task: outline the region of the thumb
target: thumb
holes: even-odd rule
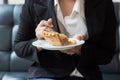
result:
[[[49,27],[53,27],[52,20],[52,18],[49,18],[48,20],[48,24],[52,26]]]
[[[76,35],[73,37],[79,40],[83,40],[84,38],[84,36],[82,35]]]

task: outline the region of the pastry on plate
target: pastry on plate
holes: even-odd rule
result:
[[[64,34],[59,33],[57,32],[53,32],[43,31],[42,36],[43,34],[44,39],[50,44],[56,46],[64,46],[72,44],[76,44],[76,40],[69,40],[67,36]]]

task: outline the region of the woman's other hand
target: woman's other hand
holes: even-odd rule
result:
[[[78,46],[77,46],[71,49],[65,50],[60,50],[61,52],[66,54],[71,55],[77,54],[80,55],[81,53],[80,54],[81,50],[81,47],[82,45]],[[79,40],[85,39],[84,38],[84,36],[80,35],[76,35],[73,37]]]
[[[60,50],[60,52],[64,53],[69,55],[80,54],[81,46],[77,46],[71,49],[64,50]]]

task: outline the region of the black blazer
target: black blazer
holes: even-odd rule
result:
[[[60,33],[54,9],[54,0],[25,0],[25,5],[24,3],[23,7],[20,20],[20,24],[18,32],[15,41],[15,46],[14,46],[16,53],[18,56],[29,60],[34,61],[34,63],[29,70],[29,77],[60,77],[67,76],[73,71],[75,67],[79,70],[86,79],[87,80],[102,80],[100,71],[99,70],[98,65],[105,64],[109,63],[112,59],[113,55],[115,54],[116,48],[116,35],[115,37],[116,29],[116,24],[117,26],[112,0],[85,0],[85,4],[84,5],[85,9],[85,13],[86,23],[88,31],[89,39],[86,40],[84,45],[82,47],[81,51],[82,55],[75,55],[71,56],[66,54],[64,54],[59,51],[42,50],[39,54],[34,46],[32,46],[32,42],[36,40],[35,31],[35,29],[40,21],[44,19],[47,20],[48,18],[52,18],[53,20],[54,30]]]

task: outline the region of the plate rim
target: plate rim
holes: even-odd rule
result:
[[[42,41],[47,42],[44,40],[35,40],[37,41],[32,42],[32,45],[35,46],[40,47],[47,50],[63,50],[69,49],[76,46],[84,44],[86,42],[84,40],[80,40],[73,38],[68,38],[71,39],[76,40],[78,44],[74,44],[65,46],[52,46],[54,45],[47,46],[43,45],[41,46],[37,44],[36,45],[35,42],[37,43],[39,41],[39,42],[41,41],[44,42]],[[47,45],[49,45],[48,43]],[[64,48],[65,48],[66,49],[64,49]]]

